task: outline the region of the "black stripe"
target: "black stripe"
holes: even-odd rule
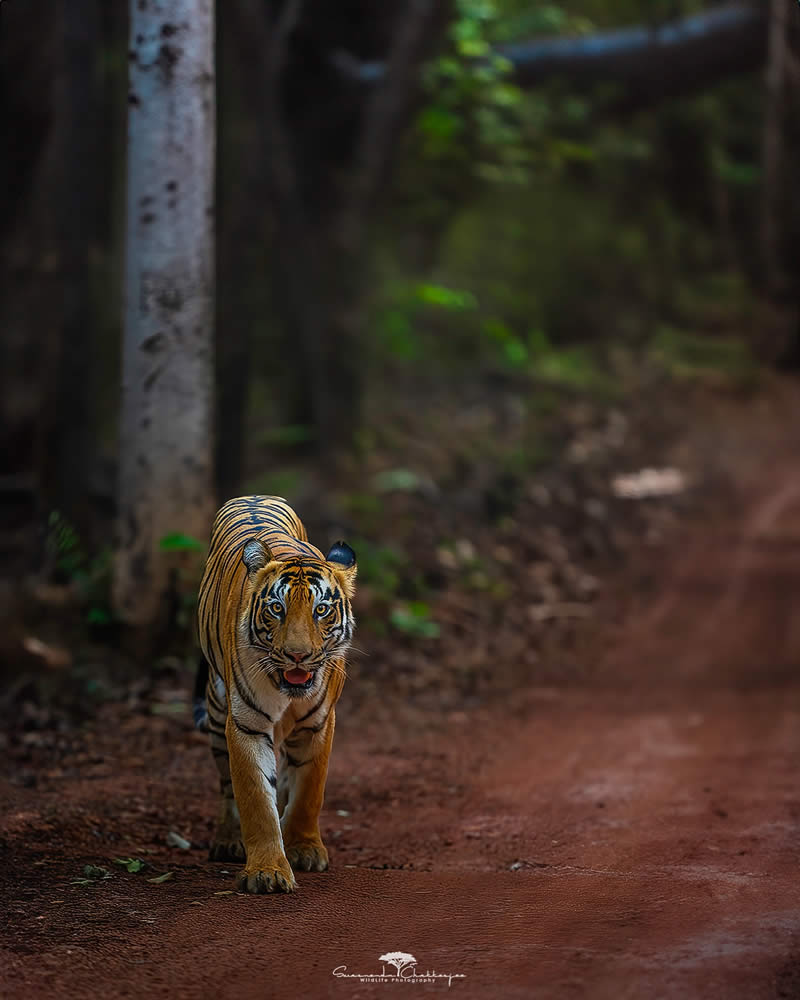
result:
[[[249,708],[265,718],[270,722],[273,722],[272,717],[261,709],[254,701],[251,695],[244,692],[239,682],[239,675],[233,672],[233,678],[237,691],[244,702]]]
[[[273,789],[277,789],[277,779],[276,775],[267,775],[261,767],[257,765],[260,772],[264,778]]]
[[[273,739],[270,734],[259,730],[253,729],[241,723],[233,716],[232,717],[234,724],[239,731],[245,734],[253,736],[257,736],[265,739],[270,748],[274,747]]]
[[[329,682],[329,677],[322,695],[322,696],[306,714],[296,720],[296,724],[304,721],[314,714],[326,701],[328,693],[327,687]]]
[[[294,730],[296,732],[306,732],[317,733],[322,730],[327,722],[329,716],[329,712],[321,722],[316,725],[312,726],[299,727]]]

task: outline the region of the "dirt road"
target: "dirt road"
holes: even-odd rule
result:
[[[334,868],[324,875],[299,875],[300,891],[292,897],[248,897],[231,893],[231,874],[203,860],[213,808],[213,778],[206,748],[182,723],[155,718],[146,732],[110,713],[95,755],[55,769],[34,790],[2,785],[4,937],[0,992],[9,997],[299,997],[364,998],[390,993],[471,997],[714,998],[729,1000],[800,996],[800,466],[770,467],[769,484],[752,486],[742,513],[695,525],[659,567],[648,597],[632,597],[588,652],[597,666],[582,685],[515,691],[509,711],[498,707],[443,716],[400,707],[370,728],[342,711],[324,818]],[[401,976],[381,955],[405,952],[417,959],[400,970],[455,978],[363,981],[352,974]],[[118,856],[146,857],[151,867],[134,875],[108,861]],[[86,863],[110,865],[113,878],[80,885]],[[176,829],[198,846],[189,851],[164,847],[164,833]],[[167,870],[177,874],[162,885],[145,880]]]

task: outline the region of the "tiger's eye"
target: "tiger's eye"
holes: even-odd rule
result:
[[[273,602],[270,606],[270,610],[274,616],[279,616],[283,613],[283,605],[279,602]]]
[[[330,610],[330,605],[322,603],[323,604],[318,604],[315,610],[316,615],[321,618],[328,614]]]

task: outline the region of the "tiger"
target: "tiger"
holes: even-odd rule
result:
[[[215,516],[197,607],[199,644],[202,651],[195,689],[195,724],[209,734],[211,751],[221,778],[219,814],[209,856],[212,861],[244,861],[235,881],[239,890],[252,894],[295,891],[294,871],[325,871],[330,861],[318,828],[335,726],[335,707],[345,683],[347,654],[355,624],[352,608],[357,570],[355,551],[343,541],[335,542],[326,555],[309,543],[303,522],[282,497],[253,495],[228,500]]]

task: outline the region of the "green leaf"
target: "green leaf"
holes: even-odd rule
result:
[[[534,328],[528,332],[528,349],[531,354],[540,355],[550,352],[553,349],[551,343],[545,331],[539,328]]]
[[[412,615],[418,618],[428,618],[430,615],[430,607],[425,601],[410,601],[407,606]]]
[[[374,488],[380,492],[410,492],[418,488],[421,481],[419,476],[412,470],[405,468],[395,468],[378,473],[373,480]]]
[[[137,873],[145,867],[145,862],[135,858],[115,858],[114,863],[119,865],[125,867],[128,872],[133,873]]]
[[[380,321],[378,329],[380,334],[385,341],[387,348],[391,355],[401,360],[412,360],[418,357],[420,352],[419,341],[410,319],[403,310],[396,308],[391,308],[386,310]]]
[[[94,606],[89,609],[87,616],[87,624],[104,625],[111,623],[112,617],[108,610],[102,607]]]
[[[424,602],[413,602],[409,605],[395,607],[390,614],[391,624],[400,631],[419,638],[437,638],[440,634],[440,625],[428,618],[429,609]]]
[[[289,447],[309,442],[313,437],[313,429],[305,424],[291,424],[272,428],[263,433],[261,439],[264,443],[278,446]]]
[[[593,162],[597,157],[597,153],[592,147],[565,139],[558,139],[551,143],[551,148],[556,157],[567,162]]]
[[[516,337],[506,342],[503,348],[506,358],[512,365],[517,366],[522,365],[528,358],[528,350],[524,343]]]
[[[493,103],[502,107],[514,107],[518,105],[522,98],[522,93],[517,87],[504,83],[497,83],[491,88],[489,96]]]
[[[501,343],[505,343],[514,337],[513,331],[500,319],[492,316],[483,322],[483,329],[486,334],[493,339]]]
[[[418,125],[423,132],[441,139],[448,139],[461,129],[463,123],[454,113],[439,107],[431,107],[424,110],[419,116]]]
[[[424,283],[417,286],[416,293],[417,298],[423,303],[449,309],[474,309],[477,305],[477,301],[472,293],[468,291],[460,291],[433,284]]]
[[[492,67],[498,75],[506,75],[512,72],[513,68],[513,64],[510,60],[503,56],[494,54],[491,58],[491,63]],[[519,93],[521,93],[517,88],[513,88]]]
[[[180,532],[173,532],[161,538],[159,544],[160,551],[205,551],[206,547],[204,543],[193,537]]]
[[[714,164],[714,171],[721,180],[731,185],[745,187],[753,186],[759,181],[760,175],[759,167],[755,164],[743,162],[736,162],[719,157]]]
[[[459,62],[455,59],[450,57],[443,57],[438,62],[436,67],[439,73],[447,77],[456,77],[460,75],[461,69]]]

